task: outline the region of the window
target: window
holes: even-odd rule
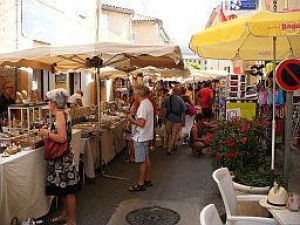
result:
[[[102,13],[101,16],[100,20],[101,24],[100,26],[101,30],[104,34],[107,34],[109,30],[109,17],[108,13]]]

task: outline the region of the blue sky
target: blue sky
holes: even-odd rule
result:
[[[220,4],[221,0],[102,0],[102,2],[118,6],[130,8],[134,9],[138,13],[144,14],[152,16],[157,17],[163,20],[165,28],[170,36],[174,39],[176,44],[183,46],[188,46],[190,39],[192,34],[204,29],[207,22],[214,7]]]

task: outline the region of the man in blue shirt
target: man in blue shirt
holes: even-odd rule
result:
[[[172,94],[166,98],[166,99],[163,106],[166,110],[166,124],[165,124],[167,136],[168,144],[168,150],[166,154],[171,155],[174,150],[176,150],[176,144],[179,134],[180,131],[185,122],[185,116],[186,106],[184,102],[181,97],[178,96],[179,92],[179,91],[178,87],[174,87],[172,90]]]

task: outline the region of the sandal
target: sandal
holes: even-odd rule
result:
[[[66,217],[62,217],[61,215],[56,217],[55,217],[51,219],[50,220],[51,223],[66,223],[67,222],[67,218]]]
[[[129,191],[136,192],[141,191],[145,191],[146,190],[145,185],[139,185],[137,182],[136,184],[130,187],[129,186]]]
[[[153,186],[153,184],[151,180],[147,181],[144,181],[144,185],[149,187]]]

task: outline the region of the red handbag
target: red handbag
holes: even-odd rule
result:
[[[49,138],[48,137],[45,141],[44,139],[44,159],[47,160],[54,160],[69,153],[70,147],[70,146],[67,140],[65,143],[60,143],[56,142]],[[67,128],[67,120],[66,113],[63,114],[65,115],[66,126]]]

